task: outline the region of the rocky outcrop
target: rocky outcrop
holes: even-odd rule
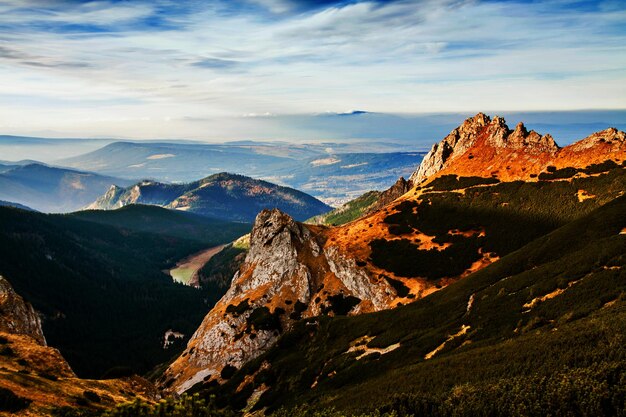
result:
[[[488,147],[492,151],[520,151],[530,154],[538,154],[553,155],[557,153],[559,148],[553,138],[549,135],[542,136],[533,130],[528,131],[522,123],[518,124],[514,130],[510,130],[503,118],[497,116],[492,119],[483,113],[478,113],[475,117],[466,119],[462,125],[455,129],[440,142],[435,144],[417,169],[410,178],[411,182],[416,185],[431,177],[449,166],[453,161],[467,153],[470,149],[477,154],[481,153],[481,148]],[[491,155],[495,152],[487,152]]]
[[[411,176],[409,180],[415,184],[419,183],[442,169],[448,161],[466,152],[472,146],[479,134],[490,122],[490,118],[482,113],[478,113],[475,117],[466,119],[460,126],[455,129],[439,143],[435,143],[429,152],[424,158],[417,170]]]
[[[125,189],[116,185],[111,185],[110,187],[104,195],[100,196],[97,200],[86,207],[87,210],[110,210],[122,207],[124,204],[121,199],[121,198],[125,191]]]
[[[45,346],[46,342],[42,330],[40,318],[34,308],[15,292],[10,284],[4,277],[0,276],[0,332],[30,336],[41,345]]]
[[[411,189],[413,184],[411,180],[405,180],[404,177],[400,177],[393,186],[386,190],[381,192],[375,203],[366,210],[363,214],[365,215],[373,212],[387,205],[403,195]]]
[[[609,128],[595,133],[565,148],[574,152],[582,152],[598,146],[607,147],[610,152],[615,152],[621,150],[623,150],[626,144],[626,133],[613,128]]]
[[[299,224],[287,215],[275,209],[262,211],[257,217],[250,239],[250,250],[240,271],[235,275],[231,288],[207,316],[190,341],[184,353],[165,373],[160,382],[165,391],[182,393],[199,383],[214,380],[223,381],[225,369],[239,368],[271,347],[282,333],[290,328],[291,324],[299,319],[321,315],[354,314],[388,308],[395,297],[394,291],[387,283],[374,280],[357,265],[357,261],[326,240],[323,228]]]

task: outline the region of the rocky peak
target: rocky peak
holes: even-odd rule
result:
[[[464,154],[471,148],[477,146],[486,146],[496,149],[507,149],[522,150],[530,154],[547,153],[554,154],[559,148],[552,137],[548,135],[542,136],[533,130],[529,132],[523,124],[519,123],[512,132],[502,117],[496,116],[492,119],[482,113],[478,113],[477,115],[466,120],[462,125],[455,129],[445,138],[440,142],[434,145],[410,179],[416,185],[443,169],[453,160]]]
[[[380,193],[380,195],[377,199],[375,203],[364,212],[363,215],[371,213],[383,207],[392,202],[406,193],[412,188],[412,182],[401,177],[390,188]]]
[[[443,168],[446,163],[464,153],[473,145],[476,139],[483,129],[491,123],[491,119],[483,113],[479,113],[473,117],[466,119],[460,126],[455,129],[440,142],[434,144],[430,151],[424,158],[417,170],[411,176],[409,180],[415,185],[434,174]]]
[[[46,346],[46,342],[42,331],[40,318],[32,306],[16,293],[10,284],[4,277],[0,276],[0,332],[4,332],[12,334],[26,335],[32,337],[38,344]]]
[[[199,383],[224,380],[223,372],[226,367],[237,368],[268,350],[298,319],[323,315],[352,314],[389,308],[395,298],[395,292],[385,280],[373,279],[351,257],[326,240],[324,233],[327,229],[301,224],[277,209],[260,211],[255,221],[250,238],[250,250],[240,270],[235,274],[230,289],[209,313],[191,339],[184,353],[170,366],[159,383],[166,391],[182,393]]]
[[[615,150],[626,147],[626,134],[624,131],[620,131],[612,127],[595,133],[571,145],[570,148],[574,151],[580,152],[598,145],[602,145],[609,146],[611,149]]]

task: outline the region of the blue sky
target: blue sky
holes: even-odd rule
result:
[[[421,0],[406,1],[252,0],[210,1],[34,0],[0,0],[0,133],[55,136],[107,136],[141,138],[168,137],[211,139],[236,139],[254,137],[257,131],[288,116],[349,112],[353,110],[401,114],[539,111],[590,109],[626,109],[626,6],[622,0],[592,1],[556,0],[547,2],[535,1]],[[298,135],[297,125],[277,132],[278,140]]]

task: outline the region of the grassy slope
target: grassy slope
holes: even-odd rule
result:
[[[463,178],[457,182],[443,176],[427,186],[416,201],[406,201],[396,204],[384,220],[388,227],[389,237],[372,240],[369,245],[372,250],[371,259],[374,265],[403,277],[423,277],[433,280],[458,275],[467,269],[486,252],[501,257],[519,248],[535,239],[567,223],[584,215],[620,195],[626,188],[626,168],[616,167],[596,176],[557,181],[524,182],[520,181],[499,183],[494,185],[478,185],[470,178]],[[411,241],[411,237],[416,231],[435,237],[434,243],[452,245],[443,251],[419,249],[419,245]],[[578,193],[580,189],[595,197],[579,202]],[[449,234],[452,230],[472,232],[467,236]]]
[[[381,193],[377,191],[370,191],[352,200],[340,207],[329,212],[312,218],[306,221],[308,223],[330,225],[342,225],[358,218],[370,207],[376,202]]]
[[[0,207],[0,273],[8,279],[19,294],[32,303],[44,316],[44,331],[51,346],[58,347],[77,373],[85,377],[99,377],[112,367],[123,366],[142,373],[159,363],[166,361],[182,347],[182,343],[167,351],[162,350],[162,336],[167,329],[172,328],[189,335],[195,330],[208,309],[207,303],[214,303],[222,294],[207,295],[194,289],[175,284],[162,271],[183,257],[203,247],[206,243],[169,236],[134,231],[75,219],[70,216],[47,215]]]
[[[334,406],[344,410],[355,411],[386,406],[410,412],[421,412],[425,406],[432,415],[449,415],[455,410],[462,416],[490,412],[502,414],[523,406],[534,407],[535,412],[543,407],[560,406],[583,409],[593,414],[603,404],[612,410],[624,406],[626,308],[623,294],[626,287],[626,236],[619,232],[625,227],[626,197],[620,197],[588,215],[534,241],[490,266],[430,296],[404,307],[355,317],[319,318],[300,323],[269,352],[243,368],[222,389],[234,406],[241,406],[244,398],[264,382],[272,387],[260,400],[258,407],[304,404],[314,407]],[[375,337],[367,344],[369,348],[384,348],[400,342],[400,347],[384,355],[373,354],[357,361],[357,353],[346,354],[353,341],[365,335]],[[447,343],[443,350],[428,361],[423,358],[465,325],[470,326],[466,334]],[[561,288],[564,292],[529,309],[523,305]],[[236,392],[245,375],[257,372],[253,382]],[[271,369],[258,372],[264,360],[271,364]],[[554,403],[554,395],[575,396]],[[393,400],[388,396],[402,393],[407,396]],[[470,297],[474,302],[468,312]]]

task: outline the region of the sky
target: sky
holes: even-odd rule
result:
[[[210,140],[311,138],[324,130],[298,126],[294,121],[315,120],[320,127],[326,116],[362,111],[399,115],[497,113],[608,109],[626,109],[626,3],[622,0],[592,1],[560,0],[547,1],[411,0],[386,1],[278,0],[219,0],[213,1],[131,0],[0,0],[0,134],[32,135],[55,137],[181,138]],[[332,139],[333,132],[324,132],[324,139]]]

